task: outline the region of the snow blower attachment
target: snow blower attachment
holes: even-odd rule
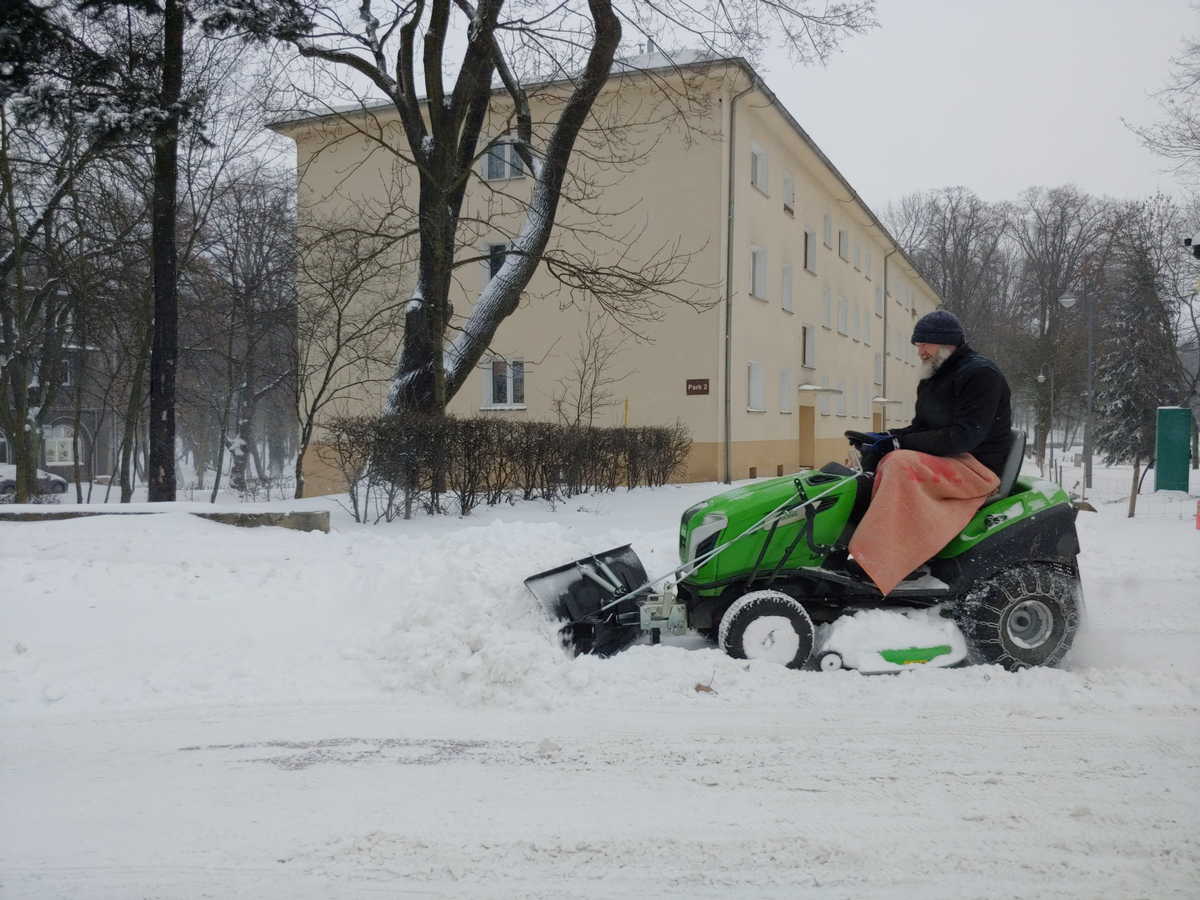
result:
[[[930,667],[957,665],[969,659],[1013,668],[1059,664],[1073,641],[1082,606],[1077,563],[1076,511],[1059,485],[1018,476],[1025,435],[1014,431],[1008,461],[997,493],[935,558],[885,597],[847,561],[847,544],[871,497],[872,475],[834,463],[790,476],[751,482],[686,509],[680,522],[680,567],[651,580],[629,545],[584,558],[527,579],[526,586],[563,626],[563,638],[577,652],[611,656],[647,632],[654,643],[662,635],[699,631],[735,658],[770,660],[791,667],[892,671],[915,665]],[[890,643],[867,611],[879,609],[897,613]],[[869,652],[848,637],[865,634],[877,642]],[[847,431],[853,445],[861,436]]]

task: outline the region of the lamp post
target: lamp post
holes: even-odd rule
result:
[[[1052,478],[1054,471],[1054,445],[1053,426],[1054,404],[1054,370],[1052,365],[1049,380],[1049,409],[1047,443],[1049,447],[1049,465]],[[1042,384],[1048,380],[1044,371],[1045,365],[1036,377],[1037,383]]]
[[[1093,367],[1094,299],[1090,303],[1084,289],[1080,301],[1085,311],[1086,322],[1085,326],[1087,351],[1086,370],[1086,404],[1084,413],[1082,454],[1084,459],[1084,475],[1082,497],[1086,499],[1086,490],[1092,487],[1092,456],[1090,430],[1093,406]],[[1076,302],[1076,297],[1068,295],[1060,298],[1059,303],[1066,309],[1072,308]]]

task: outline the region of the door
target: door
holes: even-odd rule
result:
[[[815,467],[815,407],[802,405],[798,409],[799,439],[798,460],[800,467]]]

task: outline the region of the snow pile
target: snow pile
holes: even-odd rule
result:
[[[843,616],[831,624],[818,626],[814,652],[834,651],[840,654],[847,666],[867,672],[901,671],[907,667],[887,661],[878,653],[882,649],[903,649],[947,646],[951,649],[944,655],[946,662],[964,659],[967,651],[964,637],[954,622],[941,616],[939,609],[897,611],[874,609]]]

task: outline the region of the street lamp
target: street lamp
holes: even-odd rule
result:
[[[1054,369],[1051,365],[1049,380],[1050,386],[1048,428],[1047,442],[1049,446],[1049,460],[1051,476],[1053,476],[1054,468],[1054,442],[1053,427],[1054,405]],[[1036,377],[1037,383],[1042,384],[1047,381],[1047,377],[1044,371],[1045,367],[1044,365]]]
[[[1080,302],[1086,311],[1086,338],[1087,348],[1086,375],[1086,401],[1084,419],[1082,454],[1084,458],[1084,474],[1082,498],[1086,498],[1086,490],[1092,487],[1092,457],[1090,431],[1093,406],[1093,343],[1094,301],[1088,302],[1085,289]],[[1077,301],[1075,297],[1068,295],[1059,298],[1059,303],[1066,309],[1071,309]]]

